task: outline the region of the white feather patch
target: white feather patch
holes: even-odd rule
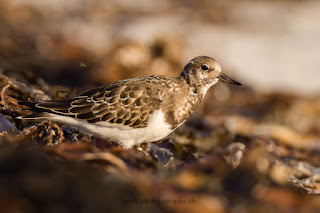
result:
[[[164,115],[161,110],[156,110],[149,119],[147,127],[138,128],[134,128],[120,124],[112,124],[108,122],[89,123],[83,120],[81,120],[70,117],[59,115],[54,114],[50,114],[49,119],[56,122],[67,124],[84,133],[98,138],[107,139],[113,142],[116,142],[120,144],[126,149],[132,148],[134,145],[138,145],[144,142],[150,142],[157,141],[165,137],[170,134],[173,130],[170,129],[170,125],[165,122]]]

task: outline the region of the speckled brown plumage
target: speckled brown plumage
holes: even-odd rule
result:
[[[211,57],[201,56],[195,58],[188,63],[178,77],[156,76],[152,76],[141,78],[136,78],[119,81],[96,88],[70,100],[44,101],[33,103],[24,102],[20,104],[28,106],[36,113],[22,118],[27,119],[37,118],[38,117],[52,119],[70,124],[78,125],[78,128],[102,137],[110,137],[114,140],[118,141],[125,140],[128,148],[132,145],[151,140],[161,138],[168,134],[188,119],[199,105],[208,89],[219,81],[234,84],[240,84],[222,73],[220,65]],[[136,136],[130,137],[128,128],[135,129],[147,129],[141,134],[136,131]],[[126,130],[126,136],[120,137],[112,129],[114,124],[121,124],[116,127],[119,133],[124,132],[123,126]],[[105,129],[98,130],[106,130],[109,132],[103,133],[99,132],[95,129],[100,129],[103,123]],[[64,121],[64,117],[53,115],[60,115],[76,119]],[[158,127],[162,132],[156,133]],[[157,123],[156,119],[159,119],[159,126]],[[94,126],[88,124],[98,124]],[[154,114],[155,118],[151,120]]]
[[[160,108],[162,100],[159,99],[158,94],[159,87],[154,88],[154,83],[164,81],[165,77],[164,78],[152,76],[145,78],[139,78],[121,81],[120,81],[97,88],[87,92],[71,100],[53,101],[40,102],[36,104],[36,108],[39,109],[48,110],[54,113],[61,114],[94,123],[102,121],[108,121],[106,122],[121,124],[136,128],[139,128],[147,126],[148,120],[153,111]]]
[[[193,93],[185,82],[178,79],[164,76],[150,76],[143,78],[138,78],[120,81],[96,88],[70,100],[62,100],[38,102],[35,106],[35,109],[47,111],[72,117],[94,123],[101,121],[126,125],[135,128],[147,127],[148,119],[154,110],[158,110],[161,106],[164,113],[166,121],[171,124],[172,129],[176,128],[179,124],[189,118],[195,109],[201,103],[202,95],[199,93]],[[172,92],[166,94],[167,89]],[[189,98],[190,92],[192,96]]]

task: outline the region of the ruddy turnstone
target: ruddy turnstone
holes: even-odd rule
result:
[[[231,84],[240,85],[240,83],[232,79],[221,72],[221,67],[215,59],[205,56],[200,56],[191,60],[184,68],[178,77],[157,76],[157,75],[139,78],[135,78],[123,80],[101,86],[69,100],[58,100],[34,102],[22,102],[19,104],[27,106],[35,113],[19,118],[24,119],[50,120],[72,126],[79,131],[92,136],[109,140],[121,144],[123,148],[128,149],[145,142],[150,142],[157,141],[167,136],[188,119],[199,105],[206,93],[208,89],[214,85],[219,81]]]

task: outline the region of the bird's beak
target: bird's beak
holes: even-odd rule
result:
[[[230,84],[238,85],[242,85],[242,84],[236,81],[224,74],[225,73],[220,72],[219,76],[217,77],[219,80],[219,81]]]

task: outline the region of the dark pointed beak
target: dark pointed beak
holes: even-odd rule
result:
[[[219,76],[218,77],[219,81],[230,84],[238,85],[242,85],[242,84],[236,81],[224,74],[225,73],[220,72]]]

